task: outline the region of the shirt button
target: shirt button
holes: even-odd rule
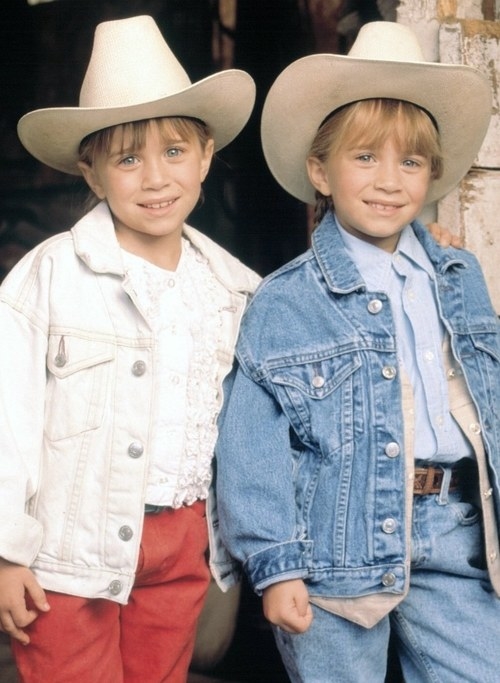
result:
[[[393,458],[397,457],[400,453],[400,449],[399,445],[395,442],[390,442],[386,445],[385,449],[385,453],[389,458]]]
[[[139,442],[133,442],[129,445],[128,450],[128,455],[133,458],[138,458],[142,456],[144,452],[144,446]]]
[[[382,529],[384,533],[391,534],[396,530],[397,525],[396,521],[392,518],[388,518],[383,521],[382,525]]]
[[[384,366],[382,370],[382,376],[386,379],[394,379],[397,373],[396,368],[392,366]]]
[[[424,355],[424,359],[429,362],[433,361],[434,359],[434,353],[431,351],[426,351]]]
[[[481,430],[481,428],[479,424],[477,423],[471,423],[469,427],[470,431],[475,434],[480,434]]]
[[[325,383],[325,378],[319,375],[317,375],[313,377],[312,382],[313,387],[318,389],[323,387]]]
[[[144,361],[135,361],[132,367],[132,371],[133,375],[137,376],[141,376],[145,373],[146,369],[146,365]]]
[[[118,534],[120,539],[124,541],[129,541],[133,536],[133,531],[129,526],[125,525],[119,529],[119,530]]]
[[[122,590],[123,586],[122,587],[122,582],[118,580],[114,580],[108,585],[108,590],[110,594],[115,596],[119,594]]]
[[[175,279],[169,279],[167,285],[168,283],[168,287],[171,288],[175,287],[176,281],[175,283]]]
[[[377,314],[381,311],[383,307],[383,302],[378,299],[374,299],[369,302],[367,307],[368,311],[372,314]]]
[[[396,577],[394,573],[389,571],[382,576],[382,582],[383,586],[387,587],[391,587],[395,585],[396,581]]]

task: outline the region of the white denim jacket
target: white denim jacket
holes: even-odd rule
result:
[[[1,352],[0,417],[0,557],[32,568],[40,584],[48,590],[126,603],[133,584],[142,529],[151,431],[151,407],[161,379],[155,374],[156,352],[152,333],[138,306],[124,269],[108,206],[102,202],[69,231],[53,236],[26,255],[9,274],[0,288],[0,346]],[[218,351],[219,368],[218,377],[219,400],[222,405],[222,381],[231,368],[235,343],[243,310],[260,278],[207,237],[186,225],[184,234],[207,259],[214,273],[227,290],[224,344]],[[225,560],[213,557],[211,565],[225,572]],[[211,528],[211,546],[214,551],[217,540]]]

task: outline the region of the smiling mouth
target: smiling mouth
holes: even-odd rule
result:
[[[143,207],[149,209],[160,209],[165,208],[173,204],[173,203],[177,200],[173,199],[171,200],[162,202],[154,203],[142,204]]]
[[[398,209],[402,207],[402,205],[396,204],[384,204],[375,202],[371,202],[369,201],[367,202],[366,202],[368,206],[376,210],[381,211],[392,211]]]

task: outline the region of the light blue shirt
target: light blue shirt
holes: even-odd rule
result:
[[[414,446],[416,460],[433,460],[439,462],[452,462],[471,455],[471,448],[449,411],[448,389],[443,362],[443,345],[445,330],[439,317],[434,290],[434,278],[432,266],[426,253],[409,225],[403,229],[396,252],[391,254],[346,232],[337,222],[348,254],[355,263],[369,290],[385,292],[390,299],[395,325],[399,360],[410,380],[414,393],[416,442]]]

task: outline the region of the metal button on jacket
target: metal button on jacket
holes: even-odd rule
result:
[[[388,518],[383,521],[382,525],[382,529],[384,533],[391,534],[396,530],[397,525],[396,521],[392,518]]]
[[[396,368],[392,366],[384,366],[382,370],[382,374],[385,379],[394,379],[397,373]]]
[[[128,450],[128,455],[133,458],[138,458],[142,456],[144,452],[144,447],[142,443],[138,442],[133,442],[129,445]]]
[[[389,458],[393,458],[398,456],[400,453],[400,448],[397,442],[390,442],[386,445],[385,449],[385,453]]]
[[[395,585],[396,581],[396,577],[394,573],[389,571],[382,576],[382,582],[383,586],[387,587],[391,587]]]
[[[120,539],[124,541],[129,541],[133,536],[133,531],[129,526],[125,525],[121,527],[120,528],[118,534]]]
[[[313,377],[312,382],[313,387],[318,389],[324,386],[325,382],[325,378],[319,375],[317,375]]]
[[[370,313],[375,314],[379,313],[381,311],[383,307],[383,302],[378,299],[372,299],[368,304],[367,308]]]
[[[63,367],[66,363],[67,362],[66,357],[64,353],[59,353],[55,356],[54,361],[54,363],[56,367]]]
[[[117,595],[122,591],[123,585],[122,587],[122,582],[118,580],[114,580],[109,584],[108,589],[111,595]]]
[[[132,367],[132,373],[136,376],[141,376],[145,373],[146,369],[146,365],[144,361],[140,360],[135,362],[134,363]]]

